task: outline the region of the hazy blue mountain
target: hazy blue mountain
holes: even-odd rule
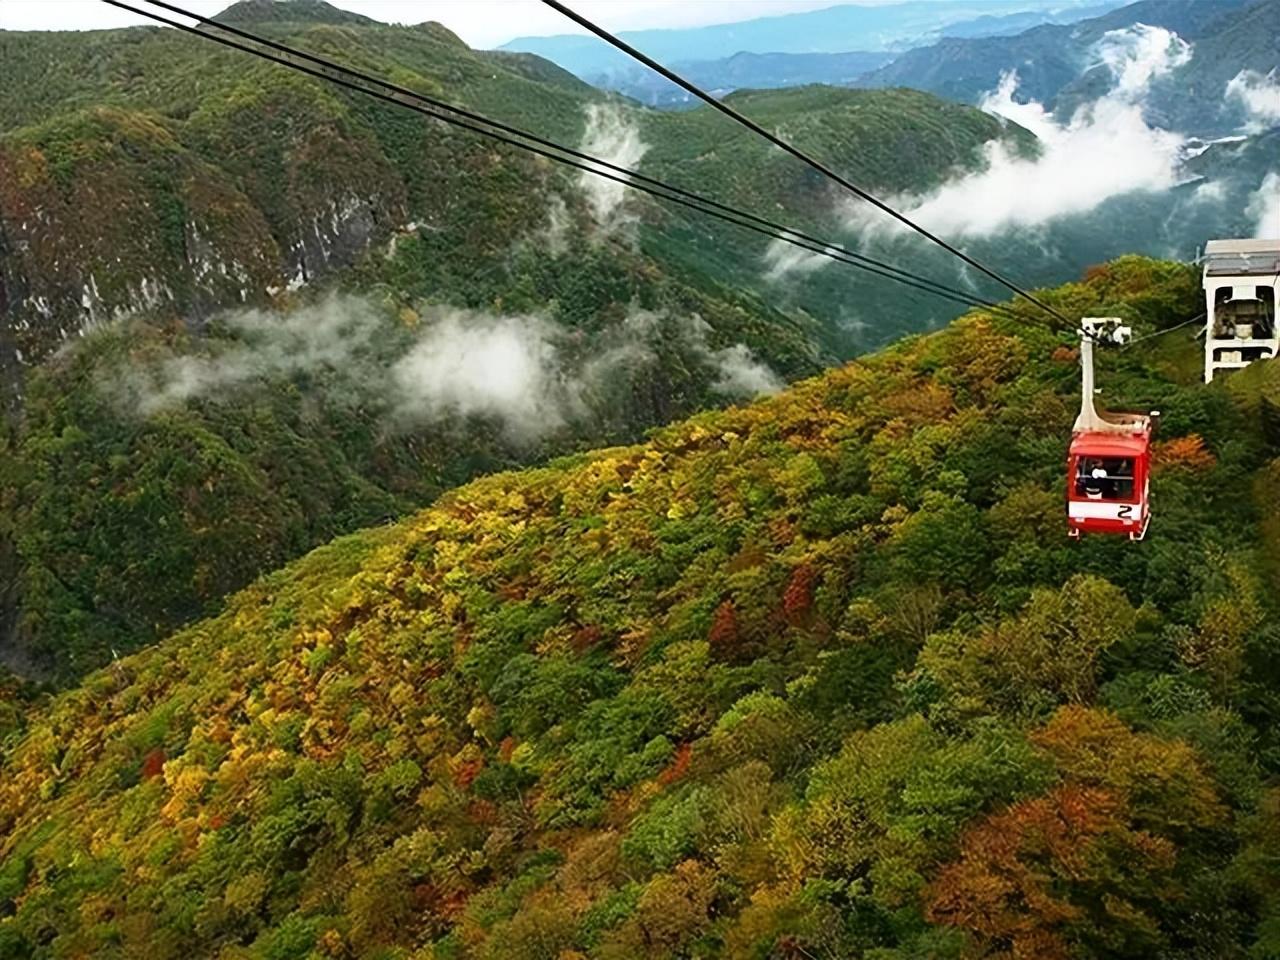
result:
[[[895,55],[887,52],[854,51],[841,53],[813,53],[805,54],[741,52],[719,60],[681,62],[672,65],[680,74],[718,95],[725,94],[737,89],[771,89],[815,84],[848,85],[864,74],[890,62]],[[616,74],[609,78],[599,78],[602,85],[625,94],[651,106],[665,107],[696,104],[697,100],[684,90],[646,68],[637,67],[624,74]]]
[[[1184,39],[1197,43],[1236,23],[1236,18],[1257,7],[1276,6],[1276,0],[1145,0],[1072,25],[1045,24],[1012,36],[948,37],[931,46],[913,50],[858,80],[858,85],[872,87],[908,86],[964,102],[976,102],[981,95],[995,88],[1004,72],[1017,70],[1020,96],[1049,103],[1063,93],[1066,106],[1096,97],[1098,76],[1091,76],[1092,48],[1105,33],[1139,23],[1171,29]],[[1232,75],[1251,64],[1234,52],[1227,61],[1218,57],[1211,70],[1219,67]],[[1211,62],[1208,52],[1194,58],[1196,71]],[[1214,87],[1213,95],[1218,103],[1229,75]],[[1235,29],[1225,30],[1234,37]]]
[[[1265,76],[1280,65],[1280,0],[1256,0],[1246,7],[1215,21],[1195,38],[1191,61],[1154,89],[1150,110],[1155,120],[1165,126],[1208,134],[1223,134],[1237,130],[1247,119],[1237,98],[1222,98],[1228,83],[1245,69]],[[1280,152],[1272,155],[1272,164],[1280,164]]]
[[[948,37],[984,37],[1014,35],[1043,24],[1069,24],[1085,19],[1096,17],[1123,5],[1122,0],[1110,0],[1088,7],[1072,7],[1059,10],[1031,10],[997,15],[991,14],[949,25],[943,29],[942,34]]]
[[[958,0],[941,4],[937,0],[908,0],[902,3],[870,6],[846,4],[819,10],[695,28],[622,31],[621,37],[663,62],[716,61],[740,53],[837,53],[849,51],[889,51],[906,49],[937,36],[952,24],[968,24],[978,17],[1011,15],[1018,12],[1064,10],[1097,6],[1085,0]],[[583,77],[595,80],[630,70],[633,62],[595,37],[577,35],[560,35],[544,37],[519,37],[501,49],[536,53]]]
[[[1107,30],[1142,22],[1166,27],[1192,44],[1190,61],[1154,82],[1145,107],[1149,120],[1158,126],[1210,136],[1236,132],[1248,120],[1238,100],[1225,96],[1227,85],[1244,69],[1265,75],[1280,65],[1280,0],[1245,0],[1244,4],[1222,0],[1146,0],[1092,21],[1083,37],[1097,37]],[[1080,104],[1094,99],[1112,83],[1109,71],[1100,64],[1090,66],[1056,93],[1054,107],[1059,117],[1068,118]]]

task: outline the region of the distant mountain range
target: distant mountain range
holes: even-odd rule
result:
[[[854,5],[689,30],[654,30],[625,33],[627,39],[719,97],[740,89],[767,89],[817,83],[874,88],[909,87],[973,105],[998,85],[1003,74],[1017,71],[1019,99],[1048,103],[1063,118],[1104,92],[1112,81],[1108,68],[1097,60],[1096,46],[1107,33],[1141,24],[1167,29],[1193,45],[1190,61],[1154,86],[1147,106],[1158,123],[1212,137],[1233,131],[1245,120],[1237,104],[1224,102],[1225,88],[1243,68],[1264,76],[1280,63],[1280,2],[1276,0],[1144,0],[1124,6],[1110,3],[1050,7],[1034,3],[1012,11],[1009,4],[909,2],[872,7]],[[685,107],[693,104],[688,93],[589,37],[555,36],[514,40],[503,49],[535,52],[599,88],[620,92],[652,107]]]
[[[1244,70],[1264,77],[1280,65],[1280,0],[1143,0],[1070,26],[1042,25],[1010,37],[946,38],[933,45],[910,51],[853,82],[858,87],[910,87],[962,102],[977,103],[1009,70],[1017,73],[1019,99],[1038,101],[1052,107],[1059,118],[1065,120],[1082,104],[1096,99],[1112,82],[1110,71],[1096,56],[1097,45],[1108,33],[1142,24],[1167,29],[1191,45],[1187,61],[1154,82],[1145,107],[1150,120],[1161,127],[1212,137],[1237,132],[1248,119],[1239,100],[1226,96],[1229,83]]]
[[[948,25],[943,29],[942,34],[947,37],[979,37],[1013,35],[1043,24],[1067,24],[1100,15],[1119,6],[1119,2],[1103,2],[1083,7],[1078,6],[1049,10],[1030,10],[1011,13],[986,15]]]
[[[740,89],[770,89],[816,84],[851,87],[863,76],[891,62],[895,55],[888,52],[855,51],[842,53],[761,53],[741,52],[719,60],[685,62],[674,65],[680,74],[718,96]],[[638,67],[623,73],[616,73],[608,78],[595,78],[599,85],[625,94],[650,106],[671,107],[696,105],[699,101],[683,89],[644,67]]]
[[[975,36],[1006,32],[1041,23],[1066,23],[1116,7],[1118,2],[1079,0],[963,0],[943,4],[931,0],[908,0],[902,3],[879,5],[843,4],[819,10],[695,28],[625,31],[620,36],[661,61],[684,65],[731,60],[738,53],[805,54],[865,52],[880,53],[898,52],[933,41],[946,34]],[[543,37],[520,37],[502,46],[503,50],[537,53],[582,78],[628,92],[625,85],[634,65],[627,57],[592,36],[558,35]],[[811,79],[833,82],[830,75]],[[777,70],[776,61],[766,69]]]
[[[1233,15],[1248,7],[1280,9],[1272,0],[1174,0],[1145,0],[1069,26],[1045,24],[1009,37],[947,37],[933,45],[910,51],[859,80],[859,87],[911,87],[955,100],[974,102],[997,86],[1006,70],[1017,70],[1020,96],[1048,103],[1061,93],[1070,104],[1098,96],[1092,71],[1102,67],[1091,59],[1094,48],[1106,32],[1133,26],[1136,22],[1169,29],[1185,40],[1198,42],[1223,28],[1233,34],[1240,27]],[[1262,66],[1265,60],[1254,63],[1235,57],[1221,67],[1230,71],[1212,93],[1218,101],[1229,79],[1242,68]],[[1216,58],[1201,56],[1198,60],[1207,65]]]

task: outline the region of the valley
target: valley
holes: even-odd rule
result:
[[[246,69],[235,53],[144,30],[126,47],[114,33],[86,35],[101,72],[44,85],[43,122],[28,101],[0,103],[14,128],[1,141],[0,221],[12,253],[2,261],[11,350],[2,363],[17,424],[6,460],[6,535],[19,559],[8,602],[8,659],[71,676],[215,608],[227,591],[330,537],[399,514],[472,475],[595,444],[635,439],[645,427],[815,371],[857,349],[847,329],[817,311],[824,301],[790,303],[762,273],[763,242],[731,236],[679,209],[595,192],[556,168],[269,64]],[[400,82],[461,93],[467,105],[572,143],[600,136],[606,153],[633,139],[651,172],[740,205],[782,208],[789,221],[822,229],[829,203],[826,191],[746,136],[721,137],[713,116],[606,111],[602,97],[546,64],[469,50],[441,28],[408,29],[339,22],[281,24],[281,34],[323,54],[341,40],[347,58],[394,57]],[[432,315],[474,310],[556,357],[539,376],[578,378],[595,366],[551,428],[515,440],[491,405],[450,425],[461,406],[453,393],[407,402],[377,385],[378,373],[345,369],[333,359],[235,374],[231,392],[171,384],[176,369],[240,339],[222,310],[305,309],[327,289],[355,296],[385,363],[411,350]],[[983,143],[1005,135],[993,118],[919,94],[813,90],[752,94],[751,110],[789,120],[801,140],[863,180],[893,191],[938,184],[954,166],[977,164]],[[26,57],[3,57],[15,76],[56,59],[63,34],[0,38]],[[895,297],[889,284],[873,278],[840,288],[872,305]],[[927,326],[954,312],[940,300],[908,322]],[[946,127],[948,138],[922,150],[926,132]],[[747,379],[722,366],[732,356],[747,365]],[[870,339],[884,343],[898,332],[889,324]],[[93,88],[102,104],[78,107]]]

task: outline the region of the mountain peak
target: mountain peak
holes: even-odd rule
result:
[[[322,0],[239,0],[212,18],[215,22],[233,24],[247,24],[269,22],[292,22],[321,23],[339,25],[367,25],[379,22],[368,17],[338,8]]]
[[[469,49],[466,43],[455,33],[443,24],[437,21],[425,21],[413,26],[413,30],[423,33],[440,42]]]

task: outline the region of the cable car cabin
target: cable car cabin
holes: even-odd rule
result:
[[[1094,403],[1093,347],[1095,343],[1125,343],[1130,331],[1115,318],[1083,318],[1081,332],[1082,399],[1080,413],[1075,422],[1067,460],[1067,512],[1069,537],[1078,538],[1086,533],[1119,534],[1139,541],[1145,536],[1150,520],[1149,482],[1151,463],[1151,441],[1155,415],[1098,412]]]
[[[1087,533],[1122,534],[1136,540],[1143,538],[1150,520],[1149,480],[1151,456],[1149,428],[1130,434],[1103,433],[1084,431],[1073,434],[1068,461],[1068,512],[1069,534],[1074,537]]]

